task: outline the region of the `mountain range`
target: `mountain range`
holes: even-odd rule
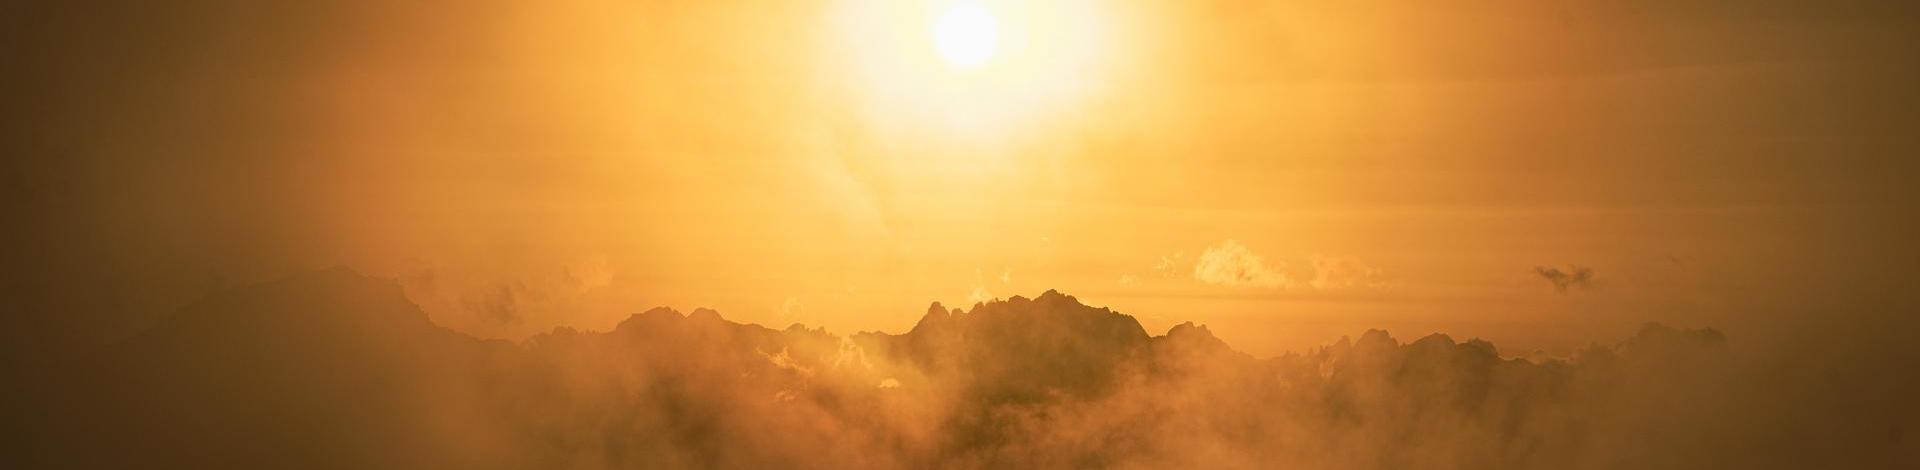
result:
[[[1793,466],[1839,455],[1868,463],[1896,457],[1904,432],[1850,436],[1842,443],[1873,451],[1822,455],[1818,442],[1786,442],[1775,427],[1825,422],[1793,414],[1752,389],[1723,335],[1711,329],[1689,330],[1650,325],[1618,344],[1593,346],[1567,359],[1533,360],[1505,357],[1491,343],[1436,334],[1405,343],[1380,330],[1279,357],[1257,358],[1234,350],[1204,326],[1186,323],[1154,336],[1130,316],[1054,291],[951,309],[935,303],[909,332],[838,335],[798,324],[780,330],[726,320],[716,311],[657,308],[631,316],[609,331],[555,330],[520,341],[484,340],[434,325],[394,282],[331,268],[216,294],[103,351],[74,359],[30,424],[24,467],[373,468],[1136,468],[1668,468]]]

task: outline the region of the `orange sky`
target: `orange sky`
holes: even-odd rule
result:
[[[1503,0],[1417,10],[1392,2],[980,2],[997,24],[994,53],[964,68],[940,57],[933,28],[946,4],[833,0],[798,2],[480,2],[458,11],[370,2],[317,6],[134,6],[108,12],[45,12],[44,32],[80,18],[127,26],[113,33],[48,42],[43,119],[30,142],[64,156],[22,193],[72,195],[34,206],[51,227],[30,235],[67,244],[34,256],[53,270],[46,283],[84,280],[118,287],[108,297],[46,300],[111,307],[125,316],[74,327],[126,332],[213,288],[334,264],[400,280],[437,323],[479,335],[515,338],[563,325],[601,330],[649,306],[712,307],[731,319],[782,326],[797,321],[841,332],[907,329],[933,300],[953,305],[1055,289],[1137,316],[1155,334],[1182,320],[1204,323],[1237,348],[1264,356],[1382,327],[1409,338],[1436,331],[1489,338],[1516,355],[1536,348],[1560,354],[1595,340],[1622,337],[1649,319],[1751,334],[1790,324],[1826,300],[1898,279],[1912,267],[1916,71],[1910,13],[1866,3],[1731,7],[1729,2],[1599,2],[1586,6]],[[1535,268],[1592,268],[1592,283],[1559,292]]]

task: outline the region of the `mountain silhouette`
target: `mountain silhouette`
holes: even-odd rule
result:
[[[527,468],[768,468],[1296,466],[1327,468],[1583,468],[1767,462],[1742,449],[1746,430],[1725,426],[1737,405],[1686,407],[1675,403],[1711,402],[1737,388],[1724,337],[1713,330],[1683,330],[1653,325],[1618,345],[1596,346],[1571,359],[1539,362],[1502,357],[1491,343],[1436,334],[1405,344],[1379,329],[1306,351],[1262,360],[1234,350],[1204,326],[1185,322],[1155,337],[1132,317],[1053,291],[950,310],[935,302],[911,330],[896,334],[868,332],[842,336],[798,325],[779,330],[729,321],[713,310],[648,309],[601,333],[561,328],[520,341],[482,340],[434,325],[393,283],[333,268],[213,295],[140,334],[74,362],[76,371],[22,467]]]
[[[946,311],[936,302],[910,332],[900,335],[869,333],[854,338],[865,350],[902,359],[941,379],[962,381],[969,391],[988,403],[1040,401],[1051,393],[1067,393],[1083,397],[1109,387],[1119,367],[1145,354],[1149,336],[1134,318],[1107,309],[1084,306],[1072,297],[1050,290],[1033,299],[1016,296],[1006,300],[980,304],[968,311]]]
[[[87,371],[77,389],[85,399],[71,401],[65,415],[74,426],[66,443],[79,445],[46,463],[61,466],[77,463],[104,466],[245,466],[272,461],[274,466],[329,468],[376,466],[468,466],[499,461],[487,436],[468,431],[498,425],[493,414],[440,401],[450,393],[483,395],[515,393],[517,381],[506,378],[525,364],[509,343],[480,340],[435,326],[390,282],[371,280],[340,268],[309,273],[213,296],[82,363]]]

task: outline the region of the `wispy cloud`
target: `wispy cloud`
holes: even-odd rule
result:
[[[1257,252],[1236,240],[1228,239],[1205,247],[1197,258],[1190,260],[1182,250],[1161,257],[1151,269],[1154,276],[1163,279],[1189,279],[1204,284],[1229,287],[1250,287],[1271,289],[1327,291],[1380,290],[1391,288],[1392,284],[1382,270],[1354,256],[1328,253],[1307,253],[1288,258],[1270,256]],[[1139,285],[1148,280],[1131,273],[1122,273],[1117,282],[1122,285]]]
[[[1589,288],[1594,275],[1593,270],[1586,267],[1570,265],[1568,271],[1563,271],[1556,267],[1538,266],[1534,268],[1536,274],[1550,282],[1556,290],[1563,293],[1572,288]]]
[[[1314,271],[1313,277],[1306,285],[1316,290],[1357,289],[1370,289],[1377,290],[1387,288],[1389,284],[1383,279],[1382,271],[1364,262],[1356,257],[1315,253],[1308,257]]]
[[[1277,263],[1270,265],[1266,259],[1234,240],[1225,240],[1206,249],[1199,257],[1193,269],[1194,279],[1204,283],[1235,287],[1285,288],[1293,283],[1279,268],[1283,266]]]
[[[1184,277],[1187,270],[1186,267],[1187,263],[1184,251],[1177,251],[1169,255],[1162,256],[1156,264],[1152,267],[1152,271],[1160,277],[1165,278],[1173,278]]]

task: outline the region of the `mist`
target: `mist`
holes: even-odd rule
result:
[[[1631,336],[1562,358],[1514,358],[1487,341],[1436,334],[1407,341],[1375,329],[1297,353],[1261,358],[1236,351],[1204,326],[1185,322],[1160,335],[1149,334],[1130,316],[1053,291],[950,309],[934,303],[912,330],[841,335],[797,324],[780,329],[728,321],[715,311],[659,308],[632,315],[608,332],[559,329],[518,342],[478,339],[433,325],[395,283],[335,268],[234,289],[197,302],[156,327],[107,349],[60,362],[68,373],[33,425],[24,467],[222,467],[409,468],[447,465],[470,468],[994,468],[999,467],[1426,468],[1801,468],[1812,465],[1892,467],[1914,460],[1912,379],[1896,366],[1872,379],[1849,375],[1896,359],[1834,363],[1817,356],[1793,361],[1742,353],[1739,340],[1716,331],[1648,324]],[[1870,379],[1885,391],[1857,390]]]
[[[0,155],[0,365],[1,467],[626,468],[852,467],[1313,468],[1915,467],[1920,308],[1913,291],[1920,259],[1920,136],[1920,3],[1899,1],[1331,2],[972,1],[996,21],[999,52],[963,69],[943,61],[924,23],[950,2],[681,0],[447,3],[80,0],[0,5],[0,58],[8,91]]]

